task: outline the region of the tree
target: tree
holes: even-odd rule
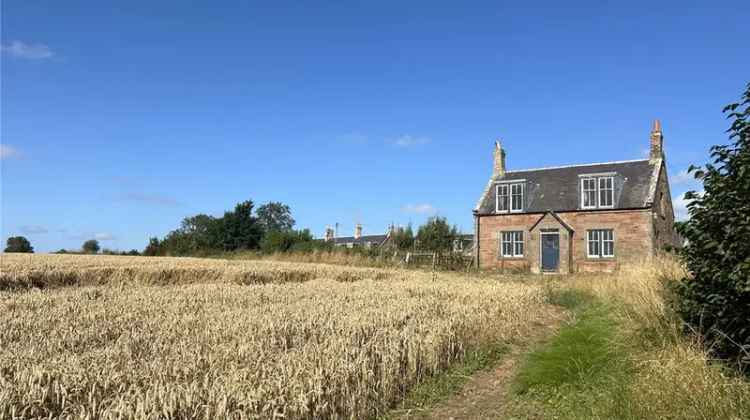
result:
[[[292,229],[296,221],[291,217],[291,211],[289,206],[279,202],[269,202],[260,206],[259,206],[256,212],[258,220],[258,222],[265,232],[276,231],[287,231]]]
[[[400,250],[407,250],[412,248],[415,241],[414,234],[410,223],[406,228],[399,227],[392,230],[391,239],[395,247]]]
[[[163,255],[161,244],[157,237],[151,237],[148,244],[144,250],[143,253],[144,256],[158,256]]]
[[[703,185],[703,194],[692,191],[685,194],[685,199],[692,201],[688,204],[689,220],[677,224],[677,230],[687,241],[681,252],[691,276],[677,285],[677,309],[686,322],[702,333],[719,356],[735,359],[750,367],[750,266],[750,169],[750,82],[740,102],[724,107],[727,118],[734,120],[729,130],[730,144],[713,146],[710,153],[714,163],[699,167],[690,166],[689,170]]]
[[[84,253],[95,254],[100,250],[100,246],[97,240],[95,239],[92,239],[85,241],[82,246],[82,250]]]
[[[250,199],[236,205],[234,210],[226,212],[222,218],[221,223],[221,243],[225,251],[232,251],[242,249],[257,249],[263,233],[263,231],[256,218],[252,215],[253,203]]]
[[[34,252],[33,248],[27,238],[20,236],[14,237],[9,237],[6,243],[7,245],[4,252],[11,253],[32,253]]]
[[[220,224],[217,218],[203,214],[198,215],[185,218],[182,222],[180,230],[188,238],[191,250],[201,250],[216,249],[220,248]]]
[[[447,251],[452,249],[453,240],[459,232],[456,226],[450,226],[445,218],[436,216],[428,219],[426,223],[418,228],[417,241],[419,249],[436,252]]]
[[[162,254],[175,255],[192,255],[218,250],[222,248],[221,235],[221,224],[222,220],[203,214],[200,214],[183,219],[179,228],[168,233],[160,246]]]

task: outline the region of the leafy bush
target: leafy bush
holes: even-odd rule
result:
[[[448,223],[447,218],[436,216],[428,219],[425,224],[419,227],[417,235],[418,248],[422,250],[439,252],[440,251],[447,251],[452,248],[453,240],[458,234],[458,229],[455,225],[451,227]]]
[[[85,241],[82,246],[82,251],[85,253],[91,254],[95,254],[99,252],[100,248],[99,242],[95,239],[91,239],[86,241]]]
[[[677,224],[677,230],[688,242],[681,252],[692,276],[677,286],[677,310],[684,319],[707,338],[718,355],[736,360],[750,366],[750,121],[750,82],[740,102],[729,105],[723,110],[733,122],[729,130],[731,144],[711,147],[712,163],[702,168],[690,166],[689,172],[694,172],[695,179],[702,180],[704,190],[703,194],[692,191],[686,193],[685,198],[692,201],[688,206],[690,220]]]
[[[306,229],[297,231],[293,230],[274,230],[266,232],[261,241],[261,248],[265,253],[284,252],[291,251],[296,245],[300,248],[305,248],[304,244],[311,244],[314,240],[309,230]]]
[[[6,242],[7,246],[4,251],[9,253],[13,252],[18,253],[32,253],[34,252],[33,248],[27,238],[20,236],[15,237],[9,237]]]

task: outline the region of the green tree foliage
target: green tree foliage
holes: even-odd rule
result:
[[[91,239],[86,241],[85,241],[82,246],[82,251],[85,253],[91,254],[95,254],[99,252],[100,248],[99,242],[95,239]]]
[[[264,232],[257,219],[253,214],[253,202],[248,200],[237,204],[233,210],[225,212],[223,216],[218,218],[204,214],[200,214],[183,219],[179,228],[168,233],[161,242],[158,238],[151,238],[143,254],[151,256],[162,255],[176,256],[205,255],[223,251],[232,251],[258,248]]]
[[[27,238],[20,236],[10,237],[7,239],[6,246],[4,252],[11,253],[32,253],[34,252],[33,248]]]
[[[688,241],[681,252],[693,277],[680,283],[678,287],[678,310],[686,321],[705,336],[719,355],[739,360],[750,367],[750,88],[749,83],[741,101],[726,107],[724,111],[733,122],[729,130],[730,144],[711,147],[712,164],[688,169],[703,183],[703,194],[690,191],[684,197],[692,202],[687,205],[690,217],[688,221],[677,224],[677,231]]]
[[[423,250],[437,252],[448,251],[452,249],[453,240],[458,234],[458,230],[456,226],[450,226],[445,218],[437,216],[428,219],[426,223],[418,228],[417,238],[418,248]]]
[[[157,237],[151,237],[148,244],[144,250],[142,254],[145,256],[160,256],[164,255],[164,251],[160,241]]]
[[[292,229],[296,221],[291,217],[291,211],[289,206],[279,202],[269,202],[260,206],[259,206],[256,212],[258,220],[258,222],[265,232],[278,231],[287,231]]]
[[[236,205],[234,210],[225,213],[221,220],[221,225],[220,238],[223,250],[229,251],[253,249],[257,249],[263,234],[263,230],[257,220],[257,218],[252,215],[253,203],[250,199]]]
[[[400,227],[392,229],[391,238],[393,244],[397,249],[402,250],[408,250],[413,248],[415,241],[415,239],[411,224],[410,224],[405,228]]]
[[[161,251],[156,255],[161,255],[165,254],[181,256],[190,255],[215,251],[223,249],[222,238],[222,226],[223,220],[202,214],[184,218],[178,229],[169,232],[158,248]]]
[[[137,251],[138,250],[132,249],[129,251],[123,251],[113,250],[105,248],[103,248],[101,252],[104,255],[110,255],[131,256],[137,256],[141,254]]]
[[[300,251],[314,248],[314,238],[308,229],[303,230],[273,230],[266,233],[261,242],[261,249],[266,253],[294,251]]]

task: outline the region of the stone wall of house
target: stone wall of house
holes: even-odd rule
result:
[[[572,226],[575,231],[572,249],[573,271],[578,272],[603,271],[612,271],[622,264],[636,262],[653,255],[654,251],[653,230],[651,222],[652,211],[648,209],[641,210],[623,210],[567,213],[559,214],[563,219]],[[588,258],[587,253],[586,231],[592,229],[613,229],[615,244],[615,258]]]
[[[674,222],[675,222],[670,190],[665,167],[663,166],[658,182],[654,200],[653,224],[654,228],[654,242],[657,250],[663,250],[666,246],[679,247],[681,242],[678,234],[674,228]]]
[[[570,236],[567,229],[549,215],[539,214],[514,214],[483,216],[479,218],[478,252],[479,268],[484,269],[497,269],[505,271],[525,271],[540,272],[540,233],[542,228],[558,228],[560,235],[560,272],[612,271],[621,264],[637,261],[654,254],[654,227],[651,208],[641,210],[622,210],[575,212],[562,212],[557,215],[574,230]],[[587,258],[586,231],[590,229],[613,229],[615,242],[615,258]],[[517,230],[524,231],[524,258],[503,258],[500,252],[500,232]],[[542,217],[546,217],[532,231],[528,230]]]
[[[479,267],[483,269],[498,269],[504,271],[529,271],[531,263],[528,252],[529,240],[529,228],[542,216],[538,214],[507,214],[509,215],[487,216],[483,216],[479,218],[478,252],[479,258]],[[500,252],[500,231],[524,231],[524,246],[525,250],[523,258],[503,258]]]

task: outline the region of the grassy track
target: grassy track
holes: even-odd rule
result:
[[[679,322],[664,303],[664,285],[680,274],[669,267],[658,266],[621,273],[613,278],[577,277],[558,285],[550,294],[550,302],[567,307],[576,314],[572,322],[562,327],[558,335],[528,356],[514,382],[515,397],[504,414],[509,418],[604,419],[719,419],[737,420],[750,418],[750,383],[734,374],[724,366],[710,361],[701,345],[682,333]]]

